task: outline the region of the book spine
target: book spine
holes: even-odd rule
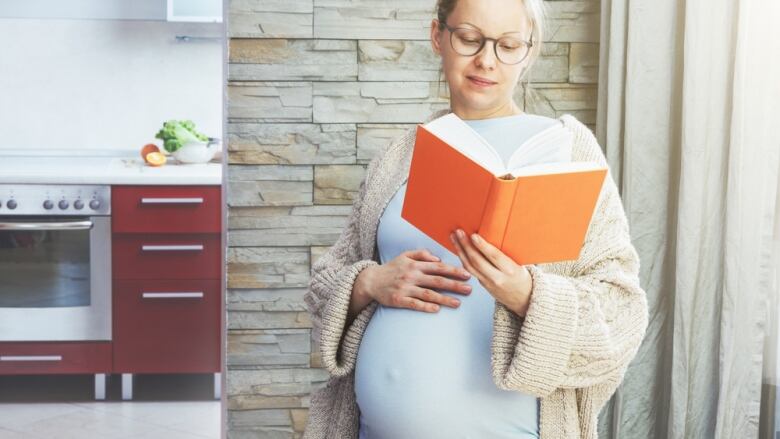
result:
[[[516,179],[512,179],[494,178],[492,182],[483,212],[478,234],[496,247],[501,249],[511,210],[516,188]]]

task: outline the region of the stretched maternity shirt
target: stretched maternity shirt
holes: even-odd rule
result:
[[[473,290],[468,296],[439,289],[442,294],[459,299],[462,303],[456,308],[441,306],[437,314],[379,305],[368,324],[359,348],[355,373],[355,389],[360,415],[359,439],[467,439],[526,439],[539,437],[539,402],[536,397],[519,392],[498,389],[492,380],[490,347],[495,300],[473,275],[468,281]],[[386,263],[407,250],[426,248],[447,264],[463,267],[458,257],[400,217],[406,186],[405,182],[389,202],[380,220],[376,237],[381,264]],[[497,149],[504,163],[524,140],[560,121],[542,116],[523,114],[512,116],[466,122]],[[562,147],[554,150],[532,163],[570,161],[571,149]]]

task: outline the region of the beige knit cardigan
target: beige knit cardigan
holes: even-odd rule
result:
[[[579,259],[575,261],[528,266],[533,282],[531,301],[525,318],[520,317],[497,301],[494,308],[491,359],[493,381],[499,389],[520,391],[541,398],[540,435],[541,439],[564,438],[597,438],[598,413],[619,385],[644,336],[648,321],[646,296],[638,280],[639,259],[630,239],[628,224],[615,183],[608,172]],[[345,327],[353,284],[361,269],[378,263],[376,236],[379,219],[392,196],[407,179],[416,132],[411,128],[397,140],[384,147],[370,163],[353,205],[346,227],[334,245],[314,263],[309,288],[304,298],[312,319],[314,337],[319,340],[323,364],[331,375],[326,385],[312,392],[304,439],[354,439],[358,438],[359,414],[354,388],[355,363],[362,336],[378,304],[375,300],[360,312],[349,327]],[[606,160],[592,132],[572,115],[566,114],[558,118],[573,134],[572,161],[596,161],[606,166]],[[428,121],[451,111],[443,110],[430,115]]]

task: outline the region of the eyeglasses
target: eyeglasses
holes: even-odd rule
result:
[[[516,37],[506,36],[497,39],[485,37],[480,31],[473,29],[460,27],[454,28],[443,22],[443,26],[450,31],[450,42],[454,51],[460,55],[465,56],[474,56],[482,50],[487,41],[492,41],[495,55],[498,60],[505,64],[514,65],[523,61],[530,52],[530,49],[533,45],[533,33],[531,36],[531,41],[526,41]]]

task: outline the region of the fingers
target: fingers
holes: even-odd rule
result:
[[[481,252],[466,235],[461,229],[458,229],[454,235],[454,242],[462,260],[465,254],[464,267],[468,261],[469,266],[477,272],[492,279],[497,278],[501,273]]]
[[[461,304],[458,299],[450,297],[428,289],[416,287],[408,296],[399,293],[393,295],[391,305],[395,307],[433,313],[438,311],[441,306],[446,306],[456,308]]]
[[[411,275],[416,285],[431,288],[442,289],[464,294],[471,293],[471,286],[462,280],[470,279],[471,275],[467,270],[442,262],[421,261],[415,260],[406,268],[411,268],[415,273]],[[421,256],[426,255],[427,250],[423,249],[408,252],[413,256]]]
[[[472,289],[468,283],[444,277],[424,274],[420,279],[419,286],[450,291],[463,294],[470,294]]]
[[[423,273],[444,276],[451,278],[469,279],[471,275],[468,271],[462,268],[441,262],[427,262],[419,264],[419,268]]]
[[[465,269],[477,276],[479,278],[479,273],[472,264],[461,243],[453,232],[450,236],[451,241],[455,247],[457,256],[459,257]],[[483,279],[478,279],[481,281]]]
[[[405,255],[410,258],[422,262],[414,267],[418,269],[422,272],[430,274],[436,274],[453,278],[469,279],[471,275],[467,270],[442,262],[439,258],[426,249],[417,249],[404,252]]]
[[[429,250],[425,249],[417,249],[411,250],[404,252],[406,256],[412,259],[424,261],[437,262],[441,260],[438,257],[432,254]]]
[[[410,296],[394,295],[392,303],[392,306],[400,308],[406,308],[419,311],[434,313],[438,311],[440,307],[438,304],[425,302],[417,298]]]
[[[469,238],[471,243],[483,254],[492,265],[505,272],[508,272],[513,269],[516,264],[512,259],[507,256],[499,249],[477,234],[474,234]]]
[[[415,283],[419,286],[431,288],[447,290],[458,293],[467,294],[471,293],[471,287],[468,283],[463,281],[470,278],[471,274],[462,268],[441,262],[425,262],[419,261],[413,263],[413,268],[419,272]]]
[[[416,288],[413,293],[413,296],[419,299],[424,302],[433,303],[454,308],[457,308],[460,304],[460,300],[445,295],[426,288]]]
[[[461,268],[444,263],[427,249],[408,250],[402,254],[411,260],[397,265],[397,274],[395,278],[395,292],[385,295],[386,299],[379,302],[389,301],[389,306],[433,313],[438,312],[441,306],[456,308],[460,306],[460,300],[446,295],[433,290],[432,288],[464,294],[471,294],[471,285],[459,279],[467,279],[472,275]]]

